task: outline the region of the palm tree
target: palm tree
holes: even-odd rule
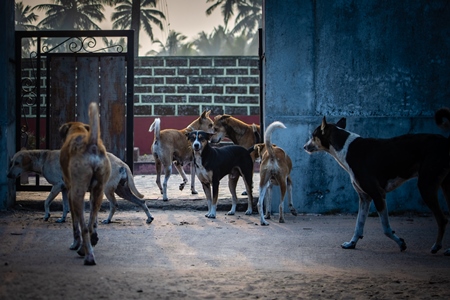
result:
[[[248,32],[249,34],[253,34],[257,32],[258,28],[261,27],[262,17],[262,0],[247,0],[243,2],[240,2],[237,6],[238,13],[235,20],[235,25],[231,32],[232,33],[242,32],[243,33]]]
[[[159,40],[155,40],[154,44],[155,43],[160,45],[161,50],[157,52],[153,50],[148,52],[147,54],[156,54],[159,56],[175,56],[173,55],[186,56],[195,55],[196,53],[192,46],[192,43],[187,43],[183,42],[188,38],[186,36],[172,30],[169,33],[165,44]]]
[[[102,4],[104,1],[96,0],[52,0],[53,4],[44,4],[36,5],[32,10],[42,10],[46,11],[46,17],[37,25],[41,28],[46,29],[79,30],[98,30],[102,29],[93,21],[102,22],[105,18],[102,11],[104,9]]]
[[[221,6],[222,16],[223,14],[225,26],[227,26],[229,19],[234,15],[234,11],[240,3],[242,3],[246,1],[244,0],[206,0],[207,3],[211,2],[215,2],[214,4],[209,7],[206,11],[206,15],[211,15],[214,10],[218,7]]]
[[[15,4],[15,29],[18,30],[36,30],[39,28],[38,27],[31,24],[32,23],[37,21],[39,15],[33,14],[31,6],[27,5],[28,6],[24,6],[22,2],[18,2],[16,3]]]
[[[113,13],[111,18],[113,22],[113,29],[135,29],[135,56],[138,56],[139,34],[140,28],[142,27],[153,42],[154,38],[152,23],[159,27],[162,31],[163,25],[161,19],[165,19],[165,15],[160,11],[155,8],[158,0],[123,0],[119,1],[119,5],[115,7],[116,12]],[[138,18],[133,17],[136,15],[135,8],[136,2],[140,3]]]
[[[197,39],[193,43],[197,50],[200,55],[241,55],[245,49],[247,43],[247,39],[245,35],[243,35],[236,37],[232,34],[226,31],[223,26],[219,26],[218,28],[214,28],[213,32],[208,36],[204,31],[200,32]]]
[[[38,20],[38,16],[32,12],[31,6],[24,6],[22,2],[17,2],[19,3],[15,3],[15,30],[27,30],[29,31],[38,29],[38,27],[30,24]],[[34,43],[33,39],[22,39],[22,56],[28,56],[30,52],[31,47]]]

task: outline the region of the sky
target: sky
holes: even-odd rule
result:
[[[159,0],[158,9],[162,11],[166,14],[166,18],[168,25],[162,33],[156,26],[153,26],[154,34],[154,38],[165,42],[169,30],[173,30],[179,32],[188,37],[187,41],[191,41],[197,37],[199,32],[204,31],[208,34],[212,32],[214,28],[220,25],[224,26],[223,18],[219,7],[209,16],[206,15],[206,11],[214,2],[207,3],[206,0]],[[158,50],[159,46],[151,44],[147,35],[141,31],[139,55],[144,55],[152,49]],[[22,0],[23,3],[32,7],[38,4],[51,3],[49,0]],[[103,11],[105,18],[109,20],[115,9],[105,6],[105,11]],[[112,24],[109,22],[104,22],[98,25],[103,29],[112,29]],[[35,13],[40,16],[38,22],[45,18],[45,11],[36,11]],[[233,25],[235,21],[230,21],[229,25]]]

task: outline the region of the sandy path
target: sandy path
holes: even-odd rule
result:
[[[71,218],[65,225],[42,221],[42,211],[26,210],[0,213],[0,299],[259,299],[300,299],[314,298],[337,299],[450,299],[450,257],[429,254],[436,232],[434,220],[430,217],[404,216],[391,218],[392,226],[406,241],[408,249],[401,254],[396,244],[383,235],[378,218],[368,218],[364,239],[359,242],[356,250],[342,250],[339,245],[350,238],[354,228],[355,216],[286,216],[286,224],[280,224],[272,220],[269,227],[259,226],[257,215],[245,216],[241,211],[235,216],[226,216],[220,211],[216,220],[205,219],[203,210],[152,210],[155,220],[151,225],[145,224],[145,214],[128,210],[116,212],[115,223],[107,225],[99,224],[99,243],[95,248],[97,266],[85,266],[76,253],[67,249],[72,241]],[[450,247],[449,237],[444,240],[444,246]],[[104,210],[100,215],[101,220],[108,215]]]

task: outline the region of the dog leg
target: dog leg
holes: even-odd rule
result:
[[[445,199],[447,204],[448,209],[450,209],[450,175],[447,175],[447,176],[441,184],[441,188]],[[450,256],[450,248],[449,248],[445,250],[444,255],[446,256]]]
[[[210,206],[210,211],[208,215],[206,216],[209,218],[216,218],[216,214],[218,198],[219,185],[219,181],[217,179],[217,182],[213,182],[212,187],[212,202]]]
[[[62,216],[61,218],[56,220],[57,223],[64,223],[66,219],[67,215],[69,211],[69,205],[68,196],[68,192],[66,187],[63,187],[61,192],[62,194],[63,212]]]
[[[160,193],[163,194],[163,189],[161,183],[161,177],[162,165],[161,161],[157,158],[155,158],[155,162],[156,176],[156,183],[159,189],[160,189]]]
[[[90,198],[90,210],[89,221],[87,227],[83,220],[82,224],[84,225],[82,233],[83,235],[83,245],[85,257],[84,258],[84,265],[96,265],[95,258],[93,248],[98,242],[98,235],[96,231],[97,219],[98,212],[100,208],[103,196],[103,187],[97,185],[97,186],[91,189]]]
[[[448,221],[441,208],[439,203],[438,196],[438,188],[434,186],[434,180],[428,176],[424,178],[425,176],[419,177],[418,182],[418,187],[421,195],[424,201],[430,209],[434,216],[438,226],[438,232],[435,244],[431,247],[431,253],[436,254],[442,247],[442,242],[445,232],[446,226]],[[442,182],[441,185],[442,188]]]
[[[232,205],[231,210],[226,214],[229,215],[235,215],[237,203],[237,197],[236,190],[237,184],[239,177],[236,173],[236,175],[231,175],[231,173],[228,177],[228,184],[229,190],[232,196]]]
[[[62,189],[61,185],[59,184],[55,185],[53,185],[49,194],[44,203],[44,207],[45,211],[44,221],[48,221],[48,220],[50,216],[50,210],[49,208],[51,203],[61,191]]]
[[[396,242],[399,246],[401,251],[403,251],[407,249],[404,239],[398,237],[392,229],[391,230],[389,219],[388,212],[387,208],[383,209],[383,210],[378,212],[381,222],[383,229],[384,234],[388,237]]]
[[[167,191],[167,187],[168,181],[172,173],[172,166],[173,165],[169,164],[164,168],[165,174],[164,181],[162,187],[163,201],[168,201]]]
[[[112,218],[115,213],[116,209],[118,206],[117,201],[114,195],[114,191],[112,187],[108,187],[110,188],[105,189],[104,193],[109,202],[110,207],[110,211],[108,216],[107,219],[103,220],[102,223],[103,224],[110,224],[112,220]]]
[[[69,198],[70,210],[72,218],[73,236],[74,240],[70,247],[71,250],[75,250],[79,251],[82,248],[81,230],[83,230],[82,223],[84,220],[83,216],[84,212],[84,201],[76,201],[80,199],[75,198],[76,194],[71,190],[75,189],[73,187],[69,192],[68,196]]]
[[[265,218],[267,219],[271,219],[271,215],[272,209],[271,210],[272,198],[272,190],[273,184],[269,179],[268,186],[265,197],[265,208],[266,206],[265,213]]]
[[[185,174],[183,166],[176,161],[173,162],[173,163],[178,172],[181,176],[183,180],[183,181],[179,186],[179,190],[181,191],[183,190],[185,186],[188,181],[186,174]]]
[[[284,214],[284,200],[287,188],[286,186],[286,182],[282,180],[280,180],[280,190],[281,196],[279,206],[279,223],[285,223]]]
[[[268,182],[266,184],[259,188],[259,198],[258,205],[257,205],[260,216],[260,223],[262,226],[269,225],[269,223],[265,220],[264,215],[263,206],[264,208],[264,200],[266,200],[266,213],[267,211],[267,199],[266,192],[268,189],[270,185],[270,181],[266,181]]]
[[[253,169],[249,170],[251,171],[245,170],[248,172],[245,174],[244,175],[243,170],[240,170],[242,178],[243,178],[247,192],[248,204],[247,211],[246,209],[245,215],[251,215],[253,212],[253,199],[252,190],[253,184],[252,180],[253,174]],[[256,209],[256,204],[255,207]]]
[[[115,192],[118,196],[135,204],[139,206],[143,209],[147,216],[146,224],[150,224],[154,219],[153,217],[150,213],[145,201],[138,198],[133,194],[127,185],[121,185],[119,184],[116,189]]]
[[[290,211],[292,215],[297,216],[297,212],[293,204],[292,189],[292,181],[289,175],[287,178],[287,185],[288,199],[288,203]]]
[[[191,183],[191,194],[196,195],[194,194],[198,194],[197,190],[195,188],[195,173],[196,175],[195,165],[193,161],[191,161],[190,164]]]
[[[209,218],[211,218],[210,217],[212,213],[212,199],[211,188],[210,183],[203,183],[202,181],[202,186],[206,197],[207,199],[208,213],[204,216]],[[215,216],[215,210],[214,212],[214,216],[213,219]]]
[[[362,239],[363,237],[364,226],[367,218],[370,207],[371,200],[370,199],[367,195],[359,193],[359,207],[357,219],[354,234],[350,242],[345,242],[340,246],[344,249],[355,249],[357,243],[359,239]]]

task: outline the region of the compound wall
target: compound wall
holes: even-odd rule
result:
[[[264,27],[263,29],[265,58],[264,65],[264,125],[276,120],[284,122],[288,129],[275,131],[273,142],[284,148],[293,160],[294,202],[299,211],[311,213],[342,212],[356,212],[358,207],[358,198],[351,185],[347,174],[327,153],[308,155],[302,148],[315,127],[319,125],[323,116],[333,123],[342,117],[347,117],[347,129],[363,136],[378,137],[390,137],[401,134],[422,132],[449,135],[437,128],[433,120],[434,110],[444,106],[450,106],[450,5],[448,1],[391,1],[350,0],[332,1],[264,0]],[[390,194],[388,200],[390,211],[429,211],[421,199],[416,187],[417,180],[412,180]]]

